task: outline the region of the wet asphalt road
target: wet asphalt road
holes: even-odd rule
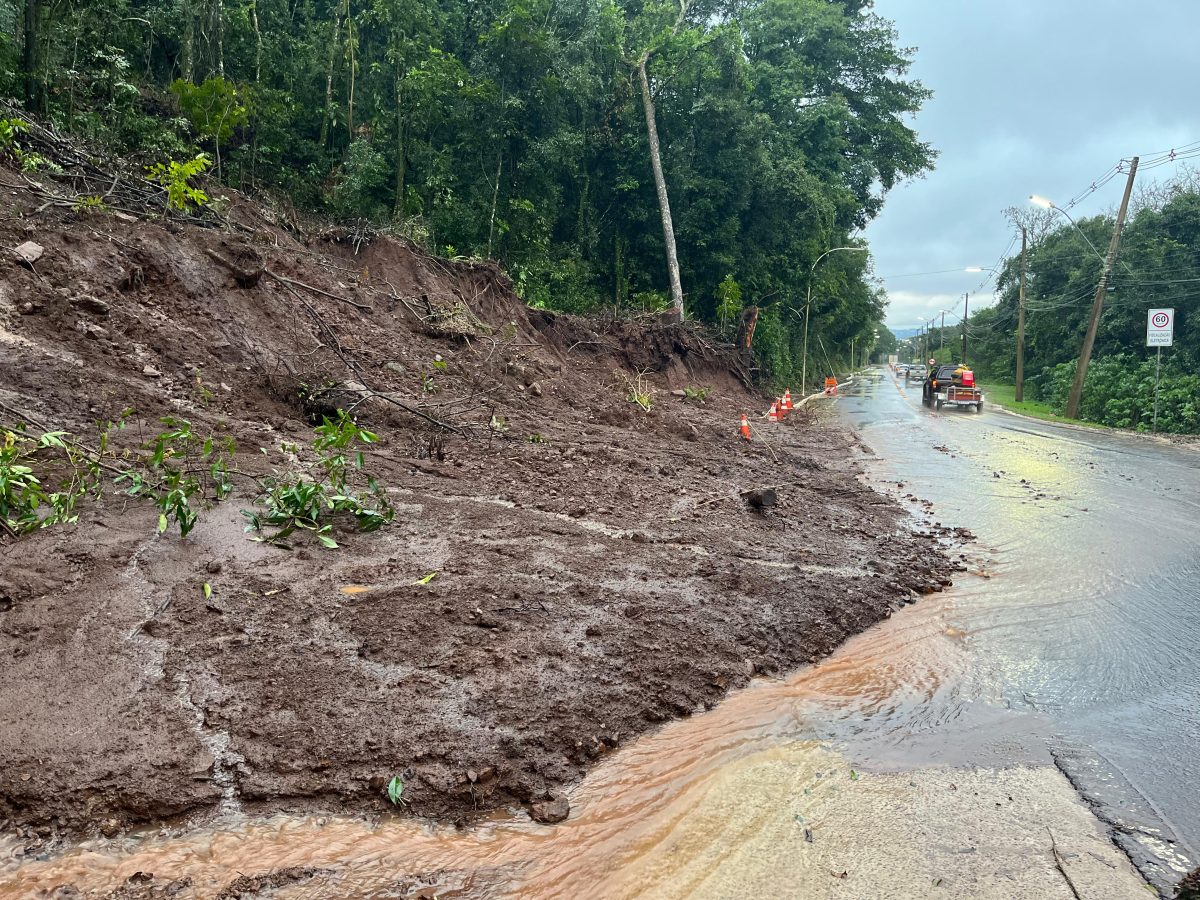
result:
[[[984,411],[927,409],[920,403],[920,386],[879,369],[845,389],[834,405],[839,415],[858,429],[875,456],[867,461],[872,481],[934,502],[931,515],[942,524],[967,527],[979,538],[968,552],[977,575],[959,578],[947,617],[965,644],[965,673],[927,690],[913,673],[915,697],[898,706],[890,725],[855,725],[865,733],[893,730],[892,745],[909,747],[924,734],[932,761],[993,763],[1048,754],[1116,832],[1119,842],[1156,884],[1177,880],[1180,868],[1199,864],[1200,836],[1200,451],[1143,437],[1055,425],[1015,416],[985,404]]]

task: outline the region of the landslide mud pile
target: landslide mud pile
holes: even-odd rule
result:
[[[134,453],[172,417],[234,445],[234,496],[203,510],[192,533],[157,532],[158,508],[110,486],[102,500],[81,503],[79,522],[0,541],[0,817],[29,844],[221,810],[298,808],[383,813],[393,777],[403,778],[402,813],[459,819],[518,802],[548,821],[567,812],[556,792],[606,754],[659,722],[710,706],[756,673],[776,673],[816,659],[920,592],[945,584],[945,568],[897,508],[856,481],[846,432],[799,416],[745,446],[736,438],[737,415],[763,409],[736,354],[687,326],[560,317],[523,306],[495,266],[433,260],[394,240],[337,233],[301,238],[239,202],[229,229],[73,211],[26,190],[15,172],[1,172],[0,424],[88,436],[133,409],[113,446]],[[287,549],[248,539],[241,510],[254,508],[255,482],[340,407],[380,436],[366,460],[395,509],[393,524],[369,535],[338,525],[335,551],[300,533]],[[31,268],[6,252],[29,240],[45,249]],[[755,509],[741,491],[774,488],[776,504]],[[673,392],[711,387],[705,402]]]

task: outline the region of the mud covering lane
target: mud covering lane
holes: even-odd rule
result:
[[[266,360],[284,358],[335,381],[348,376],[325,331],[298,310],[294,296],[269,279],[243,289],[203,251],[258,255],[291,277],[355,299],[371,312],[313,294],[324,323],[374,388],[423,403],[421,380],[439,354],[437,414],[464,425],[502,416],[503,433],[439,436],[426,422],[379,401],[362,404],[356,414],[381,436],[370,463],[397,506],[395,523],[374,535],[338,531],[336,552],[301,542],[290,552],[247,540],[239,510],[254,501],[250,490],[205,512],[191,536],[155,535],[156,509],[115,495],[84,507],[79,525],[0,544],[0,818],[30,851],[52,841],[226,811],[319,810],[375,815],[390,810],[384,786],[401,774],[408,813],[462,821],[517,802],[549,821],[568,811],[556,793],[614,748],[661,722],[711,706],[755,674],[781,672],[818,658],[914,597],[949,584],[950,565],[900,508],[858,482],[850,431],[798,414],[746,446],[737,438],[738,415],[766,407],[744,387],[744,361],[689,326],[644,322],[597,323],[526,309],[495,267],[438,262],[380,237],[361,252],[325,239],[304,243],[255,219],[258,236],[239,250],[207,230],[112,220],[82,229],[65,213],[36,234],[52,262],[41,277],[16,268],[0,292],[0,400],[6,408],[82,435],[91,421],[137,410],[125,440],[145,439],[168,412],[238,441],[238,466],[261,468],[283,442],[307,440],[313,411]],[[654,405],[647,413],[628,402],[625,377],[646,368]],[[742,501],[741,490],[773,487],[778,503],[762,511]],[[713,386],[704,404],[679,395],[685,385]],[[414,318],[406,304],[457,314]],[[35,199],[9,195],[0,206],[32,206]],[[5,218],[0,241],[25,235]]]

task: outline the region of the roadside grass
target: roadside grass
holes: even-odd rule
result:
[[[1039,419],[1048,421],[1074,424],[1102,430],[1110,430],[1106,426],[1077,419],[1072,419],[1055,414],[1048,404],[1031,400],[1015,401],[1015,385],[980,382],[980,386],[984,392],[986,404],[991,403],[1008,410]]]

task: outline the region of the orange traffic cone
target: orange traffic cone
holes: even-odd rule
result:
[[[792,398],[790,393],[790,389],[786,389],[782,399],[782,404],[781,408],[786,412],[791,412],[794,408]]]
[[[777,422],[781,421],[781,415],[779,409],[779,401],[777,398],[772,404],[768,413],[768,420],[772,422]]]
[[[748,443],[751,439],[751,429],[746,414],[741,414],[740,429],[740,433],[743,439],[745,439]]]

